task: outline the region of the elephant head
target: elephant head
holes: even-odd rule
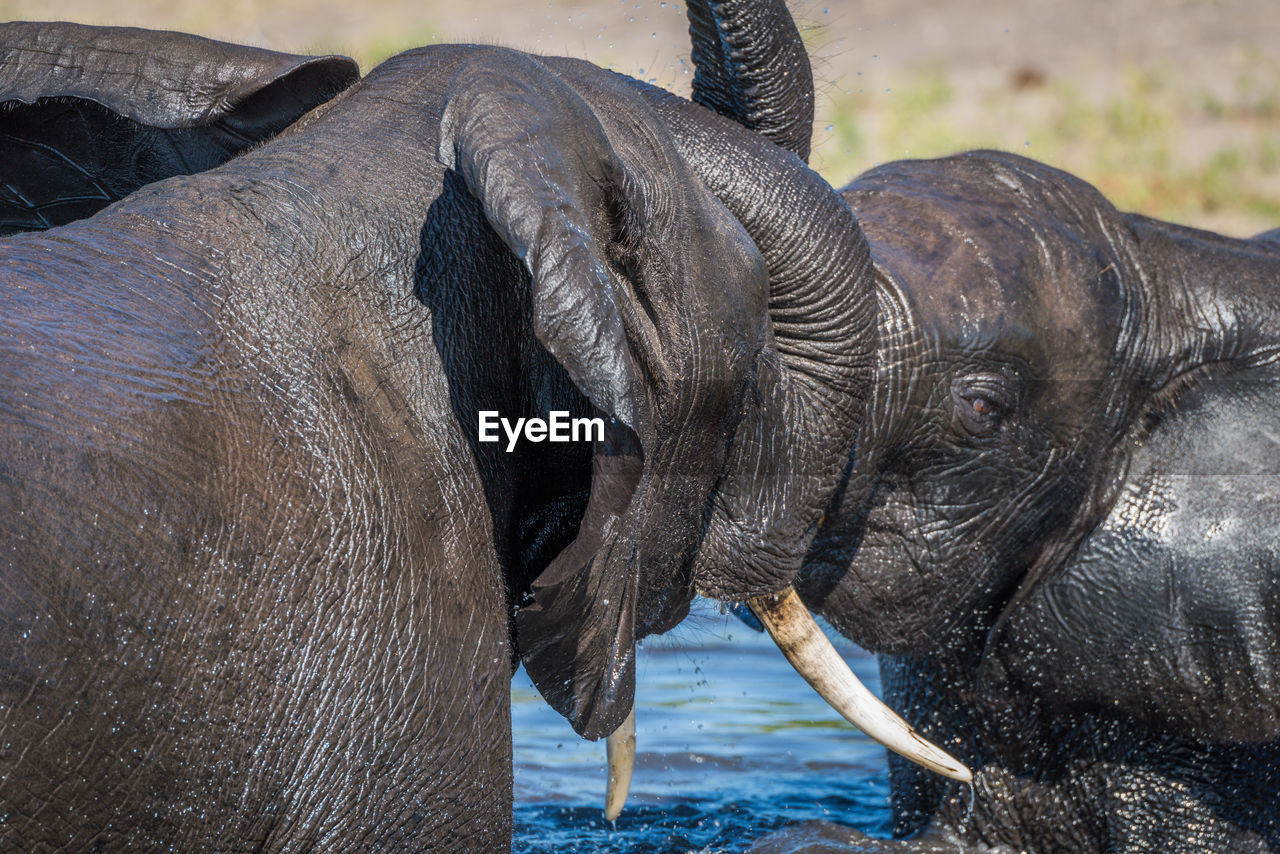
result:
[[[268,138],[355,81],[359,73],[354,61],[340,56],[306,57],[218,42],[186,34],[61,23],[8,22],[0,26],[0,182],[0,235],[48,228],[88,216],[149,183],[175,175],[203,171]]]
[[[770,76],[777,56],[807,60],[794,24],[781,3],[694,4],[688,8],[699,71],[692,104],[663,91],[622,77],[609,97],[611,111],[639,96],[627,128],[655,122],[671,134],[673,149],[659,175],[689,166],[690,176],[675,183],[706,190],[745,231],[763,261],[767,282],[760,345],[747,367],[745,393],[730,410],[711,402],[671,409],[693,413],[676,428],[633,426],[662,414],[658,407],[620,416],[635,435],[643,467],[627,490],[612,490],[612,509],[597,508],[595,494],[608,480],[597,467],[578,538],[531,582],[532,599],[517,613],[518,639],[525,668],[545,698],[589,738],[614,733],[630,709],[634,681],[632,643],[645,634],[665,630],[683,615],[692,590],[726,601],[751,600],[799,671],[845,716],[890,748],[947,776],[968,779],[968,769],[923,739],[861,686],[835,654],[790,588],[808,553],[832,493],[841,485],[863,417],[873,368],[875,303],[865,239],[845,201],[803,164],[812,112],[811,77],[791,74],[784,85],[749,86],[750,96],[732,100],[760,130],[748,133],[735,121],[706,112],[718,94]],[[496,177],[513,186],[492,158],[462,171],[500,234],[538,280],[539,254],[529,237],[504,231],[514,209],[488,195]],[[504,109],[473,102],[467,113],[479,115],[472,138],[488,140],[499,115],[516,126],[485,143],[486,150],[519,151],[524,163],[547,161],[501,139],[526,139],[534,120],[520,105],[539,103],[524,93]],[[655,339],[664,353],[691,353],[683,364],[668,360],[672,386],[686,395],[701,393],[700,344],[673,346],[659,324]],[[593,381],[567,353],[559,360],[596,407],[619,416],[603,389],[627,372],[609,367],[626,361],[592,357],[604,374]],[[583,63],[547,59],[544,64],[580,92],[591,92],[597,71]],[[593,519],[610,524],[624,509],[634,517],[635,541],[602,542]],[[545,115],[575,115],[572,127],[596,127],[561,104],[536,108]],[[612,116],[597,107],[594,114],[610,141],[622,138]],[[701,53],[710,26],[727,36],[720,53]],[[778,41],[777,50],[750,51],[750,39],[764,31]],[[455,132],[447,109],[442,138],[442,161],[455,164],[447,147]],[[680,286],[700,300],[700,277],[685,273]],[[675,480],[696,503],[672,503],[669,490]],[[639,281],[662,281],[672,274],[648,274],[631,262]],[[486,81],[468,86],[489,98],[501,88]],[[688,585],[672,594],[672,571]],[[641,245],[640,257],[656,263],[659,256]],[[653,344],[632,342],[633,353]],[[630,616],[631,599],[644,605]],[[705,287],[724,289],[711,276]],[[664,445],[662,434],[680,437]]]
[[[940,654],[990,625],[992,613],[1038,565],[1058,564],[1111,498],[1104,474],[1119,436],[1140,414],[1142,390],[1157,384],[1156,373],[1172,365],[1136,365],[1128,350],[1147,355],[1151,344],[1133,342],[1143,307],[1135,285],[1142,280],[1120,216],[1084,182],[1019,157],[979,152],[938,161],[896,163],[870,171],[844,190],[872,241],[881,306],[879,371],[872,416],[859,439],[861,454],[848,475],[869,501],[835,500],[808,566],[802,590],[842,631],[876,652]]]
[[[515,77],[505,62],[499,73],[478,64],[453,77],[442,124],[440,159],[463,177],[470,193],[482,201],[488,221],[530,272],[537,336],[594,408],[614,418],[611,439],[595,449],[590,494],[572,543],[540,535],[541,562],[517,573],[528,585],[515,618],[521,660],[543,696],[588,738],[619,732],[633,700],[634,640],[670,627],[683,616],[693,590],[724,600],[787,603],[775,620],[788,623],[785,652],[839,710],[897,750],[946,773],[964,777],[964,767],[921,739],[852,679],[789,589],[852,452],[872,374],[875,305],[865,240],[844,199],[804,165],[812,116],[812,84],[800,36],[783,3],[689,3],[695,65],[694,104],[620,76],[601,92],[597,70],[587,64],[545,57]],[[746,88],[749,93],[731,99],[735,122],[708,112],[720,95]],[[564,171],[547,169],[581,144],[581,130],[586,127],[594,152],[573,156]],[[628,139],[636,128],[650,125],[671,136],[646,135],[647,151]],[[776,78],[779,60],[802,62],[805,73]],[[603,205],[612,233],[582,215]],[[671,211],[701,211],[686,224],[670,220]],[[588,301],[579,309],[562,305],[573,294]],[[743,280],[726,282],[724,271],[743,270]],[[575,332],[566,322],[577,317],[591,320]],[[578,293],[562,282],[597,284]],[[625,307],[632,301],[645,307],[640,316]]]
[[[1268,640],[1280,620],[1274,529],[1280,480],[1273,462],[1280,255],[1266,239],[1235,240],[1119,212],[1084,181],[1010,153],[976,152],[940,160],[894,163],[869,171],[844,190],[871,243],[881,307],[879,375],[848,481],[871,491],[866,503],[836,496],[798,585],[805,600],[847,635],[881,654],[887,693],[932,739],[958,738],[984,796],[965,819],[936,783],[899,768],[894,797],[902,830],[944,813],[986,841],[1025,845],[1038,836],[1017,817],[1059,811],[1051,826],[1089,828],[1062,844],[1105,847],[1122,838],[1160,847],[1148,818],[1181,798],[1180,815],[1214,839],[1247,838],[1253,798],[1228,798],[1236,807],[1213,807],[1243,774],[1261,782],[1256,747],[1275,740],[1279,656]]]

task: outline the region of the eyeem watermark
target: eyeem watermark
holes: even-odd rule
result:
[[[497,428],[501,427],[507,438],[506,452],[512,452],[521,436],[529,442],[588,442],[604,440],[604,420],[600,418],[570,418],[569,411],[551,410],[547,419],[535,417],[515,419],[514,423],[509,419],[501,417],[497,410],[483,410],[478,412],[478,440],[483,443],[500,442]]]

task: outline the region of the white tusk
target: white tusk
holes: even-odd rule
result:
[[[607,821],[615,821],[621,813],[628,795],[634,766],[635,752],[635,714],[634,705],[620,727],[607,737],[606,750],[608,769],[608,778],[605,802],[605,817]]]
[[[751,598],[748,603],[790,663],[837,712],[875,741],[908,759],[947,777],[965,782],[972,782],[972,773],[966,766],[916,733],[911,726],[881,701],[857,679],[823,633],[792,587],[788,587],[780,592]]]

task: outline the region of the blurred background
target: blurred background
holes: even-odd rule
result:
[[[1100,188],[1118,207],[1242,236],[1280,225],[1280,1],[1263,0],[793,0],[790,4],[810,47],[819,88],[813,165],[837,186],[875,163],[906,157],[932,157],[980,146],[1017,151],[1076,173]],[[0,0],[0,16],[176,29],[293,52],[341,52],[355,57],[366,70],[392,53],[421,44],[467,41],[498,43],[543,53],[579,56],[685,94],[691,74],[682,0],[225,0]]]

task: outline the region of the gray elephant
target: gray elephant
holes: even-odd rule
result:
[[[799,36],[781,3],[692,4],[701,101],[741,104],[758,130],[591,64],[481,47],[439,46],[398,55],[299,119],[272,108],[261,142],[223,163],[222,136],[259,119],[225,112],[193,142],[132,102],[149,91],[148,62],[120,99],[74,89],[71,128],[90,126],[87,137],[42,139],[73,166],[91,162],[100,104],[126,118],[131,151],[166,153],[172,178],[139,166],[130,185],[95,180],[103,198],[129,194],[90,216],[0,241],[0,580],[0,706],[0,848],[87,850],[495,850],[509,845],[511,797],[509,675],[521,661],[548,701],[588,738],[617,732],[632,707],[635,640],[679,621],[695,589],[733,601],[775,593],[795,576],[850,456],[872,376],[876,307],[867,246],[845,201],[783,147],[812,84],[749,85],[755,67],[740,60],[740,39],[777,38],[783,56],[804,58]],[[887,730],[923,761],[955,764],[892,718]],[[540,442],[559,415],[596,425],[582,441]],[[75,195],[49,192],[14,227],[52,225],[51,211]],[[523,442],[486,442],[485,417],[525,424]],[[154,91],[202,91],[203,61]],[[79,44],[123,36],[57,28],[75,66]],[[757,601],[775,625],[811,618]],[[42,109],[41,90],[19,87],[17,97]],[[336,89],[348,66],[330,66]],[[214,154],[193,161],[186,144]]]
[[[842,190],[870,243],[880,312],[876,376],[867,418],[795,585],[804,601],[851,639],[880,654],[885,695],[925,736],[957,753],[975,772],[971,789],[891,758],[895,832],[919,837],[916,845],[860,839],[857,850],[942,850],[988,846],[1040,851],[1251,851],[1280,849],[1280,650],[1274,640],[1280,617],[1279,335],[1280,231],[1241,241],[1119,212],[1085,182],[1033,160],[998,152],[973,152],[939,160],[895,162],[872,170]],[[800,846],[853,843],[847,835],[819,833]]]

